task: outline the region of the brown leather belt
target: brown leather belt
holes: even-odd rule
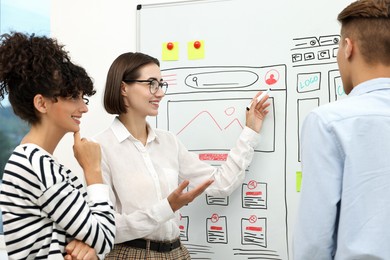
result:
[[[181,243],[179,237],[177,240],[170,242],[161,242],[153,241],[142,239],[137,239],[129,241],[124,242],[123,244],[127,246],[132,247],[144,249],[148,249],[147,248],[148,241],[150,244],[150,250],[151,250],[159,252],[169,252],[179,247],[180,247]]]

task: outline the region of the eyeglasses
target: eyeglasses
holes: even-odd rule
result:
[[[125,79],[122,81],[127,83],[136,82],[145,82],[149,83],[149,89],[151,94],[153,95],[161,88],[165,95],[166,91],[167,93],[168,83],[166,82],[159,82],[159,81],[155,79],[147,80],[137,80]]]
[[[58,98],[63,98],[65,100],[77,102],[82,101],[87,105],[89,105],[89,99],[82,95],[76,96],[78,95],[74,95],[70,96],[64,97],[59,96],[55,96],[53,97],[55,101],[58,101]]]

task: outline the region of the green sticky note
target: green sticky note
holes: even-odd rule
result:
[[[300,192],[301,188],[302,177],[302,173],[301,171],[297,171],[296,174],[296,191],[299,192]]]
[[[187,43],[188,57],[189,60],[204,59],[205,55],[204,41],[202,40],[198,41],[191,41]]]
[[[165,61],[171,61],[178,60],[179,58],[179,46],[178,42],[165,42],[163,43],[162,44],[162,60]]]

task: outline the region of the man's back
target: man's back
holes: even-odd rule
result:
[[[323,106],[311,113],[305,121],[302,131],[302,157],[303,185],[300,211],[307,213],[299,215],[295,236],[294,259],[300,260],[309,259],[390,259],[390,248],[386,245],[390,244],[390,232],[386,232],[387,224],[390,218],[390,141],[390,78],[371,80],[359,85],[353,89],[349,97],[343,100]]]

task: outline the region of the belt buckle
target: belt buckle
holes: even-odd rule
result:
[[[174,249],[173,246],[174,248],[174,243],[168,243],[160,242],[158,246],[158,251],[161,252],[169,252],[173,250]]]
[[[165,244],[162,242],[158,242],[158,244],[157,251],[160,252],[165,252]]]

